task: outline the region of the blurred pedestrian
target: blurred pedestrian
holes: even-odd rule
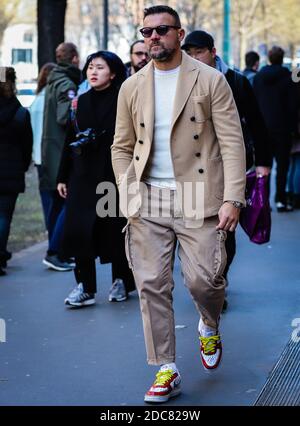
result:
[[[40,181],[40,190],[47,191],[51,203],[47,220],[48,224],[48,235],[49,245],[48,250],[43,262],[48,267],[57,271],[67,271],[72,270],[75,265],[71,260],[63,258],[60,252],[60,245],[65,214],[64,205],[64,201],[59,195],[57,191],[56,184],[57,175],[65,138],[66,134],[66,126],[69,116],[71,103],[76,95],[77,89],[81,79],[81,72],[79,69],[79,56],[77,48],[73,43],[61,43],[56,50],[56,56],[57,64],[54,69],[50,72],[46,88],[43,126],[42,147],[42,161]]]
[[[230,69],[218,55],[214,43],[213,37],[205,31],[197,30],[188,34],[182,47],[187,53],[195,59],[217,69],[223,73],[232,91],[233,95],[238,111],[243,132],[244,140],[246,151],[246,169],[249,170],[254,166],[258,176],[269,176],[272,163],[270,144],[267,130],[252,88],[250,83],[246,77],[237,71]],[[228,271],[236,253],[236,244],[235,231],[232,232],[228,231],[226,241],[227,263],[224,272],[224,276],[227,280]],[[225,300],[223,310],[227,309],[227,300]]]
[[[293,209],[292,205],[288,202],[286,193],[287,177],[289,165],[289,159],[292,142],[292,134],[297,132],[296,97],[296,89],[293,85],[291,73],[283,64],[284,52],[282,48],[275,46],[268,53],[270,64],[263,67],[257,74],[254,79],[254,90],[269,133],[269,137],[271,142],[272,156],[276,159],[277,167],[275,201],[278,212],[287,212]]]
[[[246,67],[243,72],[243,73],[248,79],[252,86],[253,86],[254,78],[257,73],[259,68],[260,58],[257,52],[253,51],[250,51],[246,53],[245,58]]]
[[[214,69],[192,59],[179,48],[184,35],[178,12],[167,6],[154,6],[144,10],[144,26],[141,30],[152,61],[139,72],[125,81],[120,91],[115,136],[112,151],[113,166],[120,193],[120,204],[128,220],[126,231],[127,253],[133,272],[140,298],[148,363],[160,366],[155,382],[145,394],[144,401],[161,403],[180,393],[180,375],[175,362],[175,333],[172,291],[174,287],[173,270],[175,251],[177,243],[185,283],[191,294],[200,317],[198,328],[200,344],[200,358],[205,370],[215,370],[219,365],[222,354],[222,345],[219,330],[220,315],[224,301],[225,285],[223,274],[226,263],[225,242],[227,229],[233,231],[237,225],[240,211],[245,202],[245,153],[240,122],[231,91],[223,75]]]
[[[298,83],[294,83],[297,94],[297,117],[298,127],[296,132],[292,136],[292,147],[291,151],[290,164],[288,176],[288,195],[289,201],[293,208],[300,209],[300,82],[296,82]]]
[[[25,173],[28,169],[31,162],[32,146],[32,131],[29,112],[22,106],[16,97],[16,74],[14,68],[10,67],[5,67],[5,81],[0,80],[0,275],[4,275],[7,262],[11,257],[11,253],[7,249],[7,245],[10,231],[10,227],[17,199],[19,193],[25,192]]]
[[[130,60],[129,62],[125,64],[127,69],[127,75],[128,77],[134,74],[140,70],[148,63],[150,59],[147,48],[144,42],[144,40],[135,40],[130,47]]]
[[[58,190],[61,196],[66,199],[66,217],[63,241],[63,250],[69,256],[75,257],[76,267],[74,272],[77,285],[65,300],[66,305],[72,307],[80,307],[95,304],[96,282],[96,275],[95,258],[99,256],[101,263],[111,263],[113,283],[109,293],[109,301],[121,302],[127,299],[129,292],[135,289],[134,278],[126,260],[123,229],[127,221],[121,217],[98,217],[96,210],[96,206],[102,196],[96,194],[97,184],[108,181],[115,189],[115,180],[111,163],[111,147],[114,134],[118,92],[122,83],[126,78],[126,69],[120,58],[113,53],[106,51],[100,51],[89,56],[84,68],[84,72],[91,87],[89,91],[79,97],[76,111],[69,125],[58,177]],[[120,212],[117,203],[116,212]]]
[[[34,100],[29,109],[31,118],[31,122],[33,134],[33,149],[32,158],[37,170],[39,181],[41,174],[41,165],[42,161],[41,154],[42,134],[43,128],[43,121],[45,98],[45,94],[47,82],[48,75],[56,65],[55,63],[45,63],[42,67],[39,73],[38,78],[37,85],[36,96]],[[48,230],[48,221],[49,209],[51,205],[51,198],[48,191],[40,190],[40,194],[43,210],[46,229]]]

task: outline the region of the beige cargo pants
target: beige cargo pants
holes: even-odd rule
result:
[[[173,268],[176,245],[178,241],[178,255],[180,260],[184,282],[190,292],[197,309],[206,324],[218,329],[219,318],[223,305],[225,293],[225,280],[222,275],[226,264],[226,255],[225,246],[226,232],[215,228],[218,222],[217,216],[205,219],[201,228],[186,228],[176,198],[176,192],[170,190],[170,200],[165,203],[170,211],[170,215],[161,214],[163,209],[157,217],[149,217],[148,205],[162,205],[164,195],[159,190],[142,196],[142,206],[138,217],[130,218],[126,226],[126,252],[129,264],[133,271],[137,289],[139,294],[148,364],[159,365],[175,361],[175,330],[172,292],[174,287],[173,276]]]

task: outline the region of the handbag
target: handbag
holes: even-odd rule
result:
[[[252,171],[246,174],[246,207],[241,210],[240,218],[239,221],[241,226],[252,242],[258,244],[266,243],[270,240],[271,228],[271,212],[269,200],[268,176],[257,177],[255,171]]]

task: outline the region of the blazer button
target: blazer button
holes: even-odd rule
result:
[[[196,140],[199,139],[199,135],[195,134],[197,135],[194,135],[194,139]]]
[[[144,123],[140,123],[141,128],[142,127],[145,127],[145,124]]]
[[[193,115],[190,119],[192,122],[195,121],[195,117]]]
[[[139,156],[137,156],[134,158],[138,161],[139,160]]]
[[[202,168],[198,170],[200,174],[204,173],[204,170]]]
[[[196,157],[200,157],[201,155],[201,153],[196,153],[195,155]]]
[[[141,144],[143,144],[143,141],[141,140],[137,141]]]

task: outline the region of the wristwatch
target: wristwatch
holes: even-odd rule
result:
[[[224,202],[228,202],[230,203],[235,207],[239,209],[242,209],[244,205],[243,204],[243,203],[236,201],[231,200],[227,200]]]

